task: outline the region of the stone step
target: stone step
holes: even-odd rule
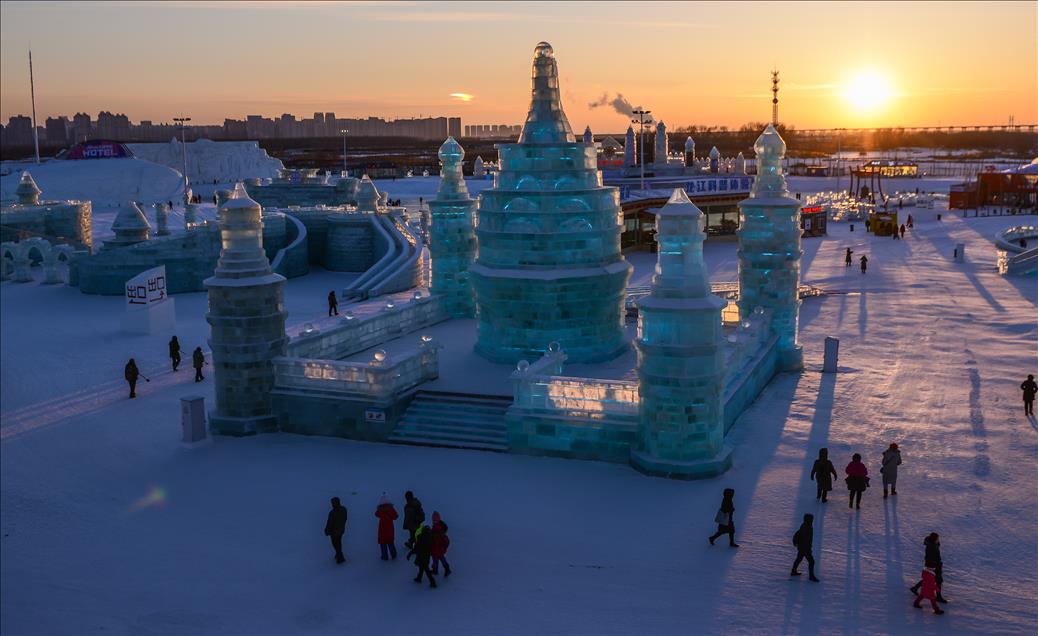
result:
[[[508,409],[497,409],[459,404],[433,403],[415,400],[409,408],[409,412],[421,413],[436,417],[463,415],[474,417],[478,416],[488,420],[503,419]]]
[[[437,447],[487,451],[494,452],[507,452],[508,448],[503,444],[477,442],[467,441],[449,440],[427,437],[416,437],[398,438],[391,436],[388,441],[394,443],[408,445]]]
[[[439,426],[447,428],[458,428],[471,431],[485,431],[491,433],[503,433],[508,430],[503,420],[499,422],[491,420],[479,419],[471,419],[459,416],[464,414],[457,414],[453,416],[432,416],[421,413],[414,413],[409,409],[398,425],[403,426],[415,424],[421,424],[427,426]]]

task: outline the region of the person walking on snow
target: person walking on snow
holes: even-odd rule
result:
[[[862,255],[859,260],[860,260],[860,265],[861,273],[864,275],[866,272],[868,260],[866,255]]]
[[[898,472],[898,467],[903,462],[897,443],[891,443],[887,450],[882,453],[882,463],[880,471],[882,475],[883,489],[883,497],[888,498],[887,488],[889,484],[891,495],[897,495],[896,488],[896,484]]]
[[[845,254],[845,266],[850,267],[852,263],[852,257],[853,251],[848,247]]]
[[[169,354],[172,364],[172,370],[176,372],[181,361],[180,346],[177,336],[174,335],[168,344],[169,350]]]
[[[907,225],[910,229],[914,227],[914,224],[913,217],[910,213],[907,218]]]
[[[797,549],[797,555],[789,576],[800,576],[800,572],[796,569],[805,558],[807,560],[809,569],[809,580],[813,582],[819,582],[814,571],[815,561],[812,553],[813,543],[813,515],[808,513],[803,516],[803,523],[793,536],[793,544]]]
[[[129,385],[130,391],[129,398],[136,398],[135,389],[136,383],[140,374],[134,359],[132,357],[125,366],[124,371],[124,376]]]
[[[374,514],[378,519],[378,541],[381,553],[381,561],[389,560],[390,554],[392,559],[397,559],[397,552],[395,546],[395,534],[394,521],[398,518],[398,514],[394,509],[393,505],[383,493],[379,500],[378,505]]]
[[[1036,383],[1033,374],[1029,374],[1024,382],[1019,386],[1023,392],[1023,397],[1025,412],[1025,416],[1034,416],[1034,404],[1035,398],[1038,393],[1038,383]]]
[[[924,555],[924,564],[926,568],[932,569],[935,577],[936,591],[936,600],[941,603],[948,603],[947,599],[944,598],[942,593],[943,583],[943,561],[941,557],[939,535],[933,532],[924,539],[925,554]],[[918,594],[925,580],[920,580],[909,590],[914,594]]]
[[[861,461],[861,455],[856,453],[852,456],[852,460],[845,468],[847,486],[850,492],[850,498],[849,507],[860,509],[860,503],[862,494],[868,486],[869,481],[867,468]]]
[[[413,581],[418,583],[422,582],[423,575],[427,577],[430,583],[430,588],[436,588],[437,585],[432,573],[429,568],[429,563],[431,555],[432,537],[432,532],[428,525],[423,523],[415,530],[415,543],[414,547],[415,563],[418,569],[418,574]]]
[[[920,609],[922,608],[921,603],[923,599],[928,599],[935,615],[940,615],[945,612],[937,604],[938,587],[936,581],[936,576],[933,568],[925,567],[922,572],[922,579],[920,583],[921,588],[918,592],[914,601],[913,606]]]
[[[342,551],[342,538],[345,532],[348,513],[346,508],[341,505],[339,497],[332,497],[331,502],[332,508],[328,515],[324,532],[330,539],[335,552],[335,560],[338,565],[346,561]]]
[[[905,224],[901,224],[899,230],[900,234],[900,238],[903,239],[905,234],[906,228]]]
[[[415,538],[416,531],[424,521],[425,517],[421,502],[414,495],[411,491],[406,491],[405,496],[404,517],[402,525],[403,529],[409,532],[409,538],[405,545],[411,551],[406,558],[410,558],[410,554],[414,552]]]
[[[195,382],[200,382],[205,379],[202,374],[202,369],[206,362],[201,347],[196,347],[193,353],[193,366],[195,370]]]
[[[328,299],[328,315],[330,318],[333,314],[337,316],[338,315],[337,306],[337,299],[334,290],[329,292]]]
[[[735,543],[734,508],[733,500],[734,494],[734,489],[726,488],[723,492],[723,498],[714,520],[717,525],[717,531],[712,535],[708,539],[711,545],[714,545],[715,540],[725,533],[729,536],[730,547],[740,547]]]
[[[439,564],[442,563],[444,568],[444,578],[450,577],[451,572],[451,568],[445,557],[450,541],[447,534],[448,526],[442,519],[439,512],[434,511],[432,515],[433,524],[431,530],[432,534],[430,550],[432,561],[431,573],[435,575],[439,574]]]
[[[814,463],[810,475],[810,479],[816,481],[816,499],[827,503],[827,493],[832,491],[832,478],[839,476],[832,462],[828,457],[828,448],[820,448],[818,458]]]

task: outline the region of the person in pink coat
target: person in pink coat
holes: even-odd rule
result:
[[[937,598],[938,590],[935,571],[930,567],[926,567],[922,572],[922,577],[921,586],[917,596],[913,604],[914,608],[922,608],[921,603],[923,599],[928,599],[933,610],[936,615],[940,615],[945,612],[937,605]]]
[[[374,514],[379,519],[378,532],[378,542],[380,547],[382,560],[388,560],[390,555],[392,559],[397,559],[397,552],[395,546],[395,536],[394,521],[398,518],[398,514],[383,492]]]
[[[849,508],[860,508],[860,503],[862,494],[868,486],[868,471],[865,465],[861,461],[861,455],[856,453],[852,456],[852,460],[845,469],[847,486],[850,492],[850,497]]]

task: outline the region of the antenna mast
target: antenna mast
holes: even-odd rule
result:
[[[777,126],[779,122],[778,117],[778,104],[779,78],[779,71],[774,69],[771,73],[772,90],[773,96],[772,105],[772,125]]]

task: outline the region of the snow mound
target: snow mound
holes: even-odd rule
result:
[[[275,178],[284,167],[281,161],[268,155],[256,141],[228,142],[216,142],[205,138],[187,144],[188,179],[194,184],[235,182],[249,178]],[[129,148],[139,157],[178,170],[183,170],[183,150],[179,140],[174,138],[168,143],[148,143],[128,144]]]
[[[14,199],[22,170],[28,170],[42,191],[41,200],[74,200],[91,201],[94,209],[121,206],[131,199],[145,204],[183,199],[183,181],[180,173],[167,167],[139,158],[114,158],[90,160],[51,160],[40,164],[4,165],[12,169],[11,173],[0,178],[0,199],[6,202]]]

